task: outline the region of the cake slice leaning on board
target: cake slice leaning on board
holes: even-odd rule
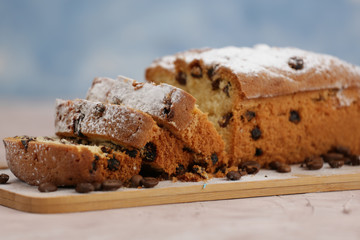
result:
[[[265,45],[258,45],[253,48],[246,48],[228,47],[217,49],[208,49],[192,50],[161,58],[154,61],[146,71],[146,80],[158,84],[167,83],[183,89],[195,97],[200,108],[203,112],[208,113],[209,118],[223,138],[226,144],[226,150],[230,157],[231,164],[235,165],[248,160],[255,160],[265,166],[274,160],[289,163],[298,163],[303,162],[305,158],[326,153],[333,148],[339,146],[347,147],[355,154],[360,154],[360,68],[331,56],[309,52],[294,48],[278,48]]]
[[[116,79],[106,78],[98,78],[94,79],[93,83],[87,94],[87,100],[93,101],[97,101],[109,104],[117,104],[126,106],[146,113],[152,116],[160,127],[168,130],[185,144],[184,150],[190,153],[194,153],[193,164],[201,166],[205,168],[207,172],[214,173],[220,170],[224,172],[227,165],[227,156],[224,150],[224,142],[213,125],[208,119],[206,114],[202,113],[195,105],[196,100],[191,95],[180,89],[166,84],[156,85],[149,83],[140,83],[133,80],[120,76]]]
[[[175,137],[168,131],[159,127],[150,115],[125,106],[126,105],[105,104],[98,102],[93,102],[81,99],[71,100],[64,100],[58,99],[56,103],[56,109],[55,130],[57,135],[61,137],[70,137],[83,139],[83,141],[102,142],[110,142],[130,155],[142,159],[142,166],[143,170],[147,170],[149,174],[164,174],[168,177],[176,175],[187,169],[193,157],[193,154],[185,150],[185,144],[180,140]],[[107,152],[106,147],[102,151]]]

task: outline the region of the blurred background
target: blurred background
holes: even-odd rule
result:
[[[107,0],[48,1],[44,0],[0,0],[0,98],[3,104],[10,99],[42,99],[53,102],[55,98],[84,98],[94,76],[114,77],[119,74],[143,81],[145,68],[156,58],[192,48],[233,46],[252,46],[259,43],[264,43],[274,46],[292,46],[322,53],[331,54],[352,63],[360,65],[360,0],[317,0],[290,1],[280,0],[251,0],[237,1],[227,0],[221,1],[203,0],[164,1],[128,0],[117,1]]]

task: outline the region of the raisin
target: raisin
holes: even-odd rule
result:
[[[191,76],[195,78],[202,78],[202,70],[200,64],[197,62],[195,62],[190,65],[191,70],[190,73],[191,71]]]
[[[182,151],[183,150],[185,152],[191,153],[195,153],[193,149],[192,151],[192,149],[187,147],[183,147]]]
[[[276,170],[278,171],[276,172],[285,173],[291,172],[291,168],[290,165],[289,165],[285,163],[280,163],[277,168]]]
[[[259,156],[263,155],[263,150],[260,148],[256,148],[255,151],[255,156]]]
[[[166,98],[165,96],[164,102],[163,100],[165,107],[163,109],[163,115],[164,115],[167,120],[168,118],[168,120],[173,118],[174,117],[174,113],[171,107],[172,106],[171,97],[172,96],[167,96]]]
[[[218,90],[220,85],[221,79],[219,78],[217,79],[213,81],[212,80],[211,86],[212,84],[212,90]]]
[[[45,182],[47,183],[42,183],[38,186],[38,190],[41,192],[53,192],[58,190],[56,189],[58,189],[56,185],[52,184],[53,183]]]
[[[152,188],[156,186],[156,184],[157,186],[159,182],[160,181],[153,177],[144,177],[141,182],[144,187],[147,188]]]
[[[344,160],[342,159],[338,160],[334,160],[328,161],[328,165],[329,164],[331,168],[339,168],[343,166],[344,164]]]
[[[178,175],[182,175],[185,174],[186,171],[184,165],[180,164],[176,167],[176,173],[175,173],[178,177]]]
[[[130,187],[135,188],[139,187],[140,185],[141,187],[141,183],[143,179],[144,178],[140,175],[135,175],[131,177],[130,182]]]
[[[157,149],[155,144],[151,142],[148,142],[143,149],[142,154],[142,160],[149,162],[153,162],[156,158],[157,154]]]
[[[121,180],[117,180],[113,179],[115,180],[106,180],[102,183],[102,187],[101,187],[103,191],[115,191],[121,187],[122,187],[123,183]]]
[[[94,185],[90,183],[80,183],[76,185],[75,191],[79,193],[88,193],[94,191],[95,189]]]
[[[94,161],[92,163],[92,170],[91,168],[90,173],[92,173],[97,170],[97,164],[99,160],[99,156],[98,155],[94,155]]]
[[[227,97],[230,97],[229,88],[230,90],[231,84],[229,81],[226,86],[223,88],[223,92],[225,93]]]
[[[215,165],[218,161],[218,157],[216,153],[213,153],[211,156],[211,160],[213,165]]]
[[[259,127],[258,126],[254,127],[251,131],[251,136],[253,140],[258,140],[260,138],[262,133]]]
[[[291,57],[288,61],[288,65],[292,68],[296,70],[300,70],[303,69],[304,65],[304,62],[302,58],[294,56],[295,57]]]
[[[9,175],[3,173],[1,174],[0,175],[0,184],[6,184],[9,179]]]
[[[111,148],[104,146],[102,146],[101,149],[102,152],[107,153],[111,153]]]
[[[299,112],[294,110],[291,110],[290,112],[289,121],[294,123],[297,124],[300,122],[301,118]]]
[[[74,134],[75,134],[80,137],[85,137],[81,132],[81,123],[85,116],[84,114],[81,114],[77,117],[79,118],[74,119],[73,124],[73,130]]]
[[[335,160],[340,160],[344,158],[344,155],[339,153],[329,153],[322,155],[322,156],[325,162],[329,162]]]
[[[116,159],[115,158],[111,158],[107,160],[108,166],[107,168],[112,171],[115,171],[119,170],[120,166],[120,162]]]
[[[21,142],[24,147],[25,151],[27,151],[29,142],[32,141],[34,141],[34,139],[30,137],[25,137],[25,139],[21,140]]]
[[[246,171],[247,174],[256,174],[260,169],[260,164],[258,162],[254,161],[247,161],[243,162],[238,166],[240,170],[242,170]]]
[[[256,117],[256,113],[252,111],[247,111],[245,114],[245,116],[247,120],[247,121],[251,121],[252,119]]]
[[[237,171],[232,171],[228,172],[226,176],[227,176],[228,179],[232,181],[239,180],[241,178],[241,174]]]
[[[233,115],[233,113],[232,112],[228,112],[228,113],[223,116],[223,117],[218,123],[220,127],[224,128],[229,124],[231,119],[232,119]]]
[[[186,85],[187,81],[187,76],[185,72],[180,71],[176,76],[176,81],[181,85]]]
[[[132,158],[135,158],[137,155],[138,151],[136,149],[132,150],[125,149],[125,154],[126,154]]]
[[[292,122],[296,124],[300,122],[301,120],[301,118],[299,112],[295,110],[291,110],[290,112],[289,121]]]
[[[207,75],[210,80],[212,80],[212,78],[214,75],[215,70],[214,67],[210,67],[207,71]]]
[[[322,157],[308,157],[310,158],[306,158],[304,162],[306,166],[309,170],[317,170],[322,168],[323,166],[323,162],[324,162]]]
[[[100,103],[96,104],[96,105],[94,109],[95,109],[94,115],[98,117],[101,117],[103,114],[105,110],[105,105],[101,103]]]

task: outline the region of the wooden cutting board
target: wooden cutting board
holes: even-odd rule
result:
[[[27,212],[40,213],[57,213],[87,211],[131,207],[176,203],[217,200],[291,194],[360,189],[360,166],[345,166],[339,169],[332,169],[325,165],[321,170],[313,171],[305,170],[299,166],[292,166],[292,173],[279,173],[269,170],[261,170],[258,174],[245,176],[238,181],[229,181],[225,179],[212,179],[206,182],[189,183],[164,181],[160,182],[159,185],[151,189],[135,189],[123,188],[113,192],[94,192],[87,194],[80,194],[71,189],[62,188],[55,192],[49,193],[42,193],[38,192],[37,187],[30,186],[16,179],[9,170],[0,170],[0,173],[5,173],[11,176],[8,184],[0,185],[0,204],[8,207]]]

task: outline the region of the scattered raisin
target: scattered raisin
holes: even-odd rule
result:
[[[107,180],[102,183],[102,190],[105,191],[114,191],[120,188],[123,184],[121,180]]]
[[[99,156],[98,155],[94,155],[94,161],[92,163],[92,170],[91,168],[90,173],[92,173],[97,170],[97,164],[99,160]]]
[[[211,156],[211,160],[213,165],[215,165],[218,161],[218,157],[216,153],[213,153]]]
[[[260,164],[258,162],[254,161],[247,161],[243,162],[238,166],[240,170],[242,170],[246,171],[247,174],[256,174],[260,169]]]
[[[95,188],[93,184],[89,183],[80,183],[76,185],[75,191],[79,193],[88,193],[95,190]]]
[[[360,165],[360,156],[356,155],[352,155],[350,158],[351,160],[351,164],[349,165],[356,166]]]
[[[1,174],[0,175],[0,184],[6,184],[9,179],[9,175],[3,173]]]
[[[262,133],[259,127],[257,126],[255,126],[251,131],[251,136],[253,140],[258,140],[261,136]]]
[[[288,65],[292,68],[296,70],[300,70],[303,69],[304,65],[304,62],[302,58],[294,56],[295,57],[291,57],[288,61]]]
[[[241,178],[241,174],[237,171],[231,171],[229,172],[228,172],[226,176],[229,180],[233,181],[238,180]]]
[[[343,166],[344,164],[344,160],[342,159],[338,160],[332,160],[328,161],[328,165],[329,164],[331,168],[339,168]]]
[[[57,191],[57,186],[51,183],[43,183],[39,185],[38,190],[41,192],[52,192]]]
[[[142,160],[149,162],[153,162],[156,159],[157,155],[157,149],[155,144],[151,142],[148,142],[143,149],[142,154]]]
[[[289,121],[292,122],[296,124],[300,122],[301,118],[299,113],[297,112],[299,111],[291,110],[290,112]]]
[[[277,170],[281,164],[281,162],[279,161],[274,161],[270,162],[268,166],[271,168],[269,169],[276,170]]]
[[[164,115],[167,120],[168,118],[168,120],[173,118],[174,116],[174,112],[172,108],[171,109],[172,105],[171,96],[167,96],[166,98],[165,96],[164,103],[165,107],[163,109],[163,115]]]
[[[291,172],[291,168],[290,165],[281,162],[278,166],[276,170],[278,171],[276,172],[285,173]]]
[[[202,70],[200,64],[197,62],[195,62],[190,65],[191,70],[190,73],[191,71],[191,76],[195,78],[202,78]]]
[[[126,154],[132,158],[135,158],[137,155],[138,151],[136,149],[132,150],[125,149],[125,154]]]
[[[156,184],[157,186],[159,182],[156,178],[150,177],[144,177],[141,182],[144,187],[147,188],[152,188],[156,186]]]
[[[310,170],[317,170],[322,168],[323,166],[323,162],[324,162],[322,157],[309,157],[307,158],[306,158],[304,162],[306,167]]]
[[[135,175],[131,177],[130,182],[130,187],[135,188],[136,188],[142,185],[141,183],[143,179],[144,178],[140,175]]]
[[[102,152],[107,153],[111,153],[112,149],[108,147],[104,146],[102,146],[101,149]]]
[[[233,115],[233,113],[232,112],[228,112],[228,113],[223,116],[223,117],[218,123],[220,127],[224,128],[229,124],[231,119],[232,119]]]
[[[176,76],[176,81],[181,85],[186,85],[187,81],[187,76],[185,72],[179,71],[177,75]]]
[[[263,155],[263,150],[260,148],[256,148],[255,151],[255,156],[259,156]]]
[[[116,171],[119,170],[120,166],[120,162],[115,158],[111,158],[107,160],[108,165],[107,168],[112,171]]]

